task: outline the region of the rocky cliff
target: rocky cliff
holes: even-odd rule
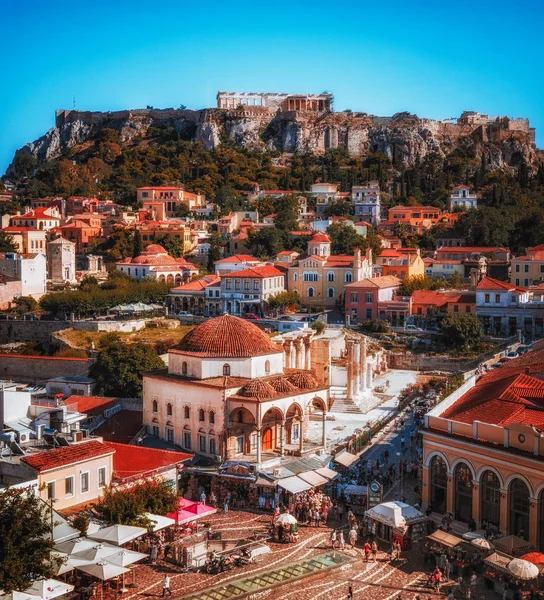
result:
[[[534,132],[525,119],[509,119],[505,117],[469,122],[465,119],[442,121],[421,118],[407,113],[402,113],[389,117],[378,117],[362,113],[343,113],[277,112],[261,107],[245,107],[234,109],[206,109],[197,111],[177,109],[153,109],[111,112],[56,111],[56,125],[43,136],[19,149],[16,154],[31,154],[41,162],[52,159],[92,139],[104,128],[112,128],[118,131],[123,142],[128,142],[138,135],[146,135],[150,128],[173,127],[182,139],[201,142],[208,151],[226,140],[242,148],[262,148],[287,153],[303,152],[322,153],[329,148],[345,147],[350,155],[363,157],[374,152],[384,153],[398,166],[412,166],[431,152],[444,156],[459,146],[472,147],[477,155],[483,153],[489,168],[513,169],[523,161],[529,165],[536,165],[538,156],[534,141]],[[13,163],[8,169],[7,174],[16,173]]]

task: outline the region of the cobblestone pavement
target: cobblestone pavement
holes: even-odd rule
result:
[[[348,584],[352,585],[355,598],[367,600],[415,600],[418,596],[422,600],[443,597],[448,593],[435,594],[425,586],[427,578],[421,559],[421,554],[415,551],[407,552],[401,561],[391,564],[384,553],[380,552],[376,563],[363,561],[361,549],[357,545],[354,549],[346,548],[345,552],[354,557],[354,561],[343,567],[324,573],[319,573],[281,587],[262,591],[249,596],[254,600],[259,598],[300,600],[331,600],[347,598]],[[299,541],[295,544],[269,543],[273,552],[258,557],[257,563],[216,575],[209,575],[202,573],[182,573],[180,568],[160,561],[154,565],[143,564],[135,567],[134,572],[137,589],[131,589],[123,598],[134,600],[162,596],[162,579],[165,572],[170,574],[173,598],[196,592],[205,588],[222,584],[311,557],[316,554],[330,550],[329,538],[330,528],[326,527],[315,528],[301,526]],[[224,538],[242,538],[260,530],[264,532],[271,516],[241,511],[232,511],[227,514],[219,513],[208,519],[212,524],[215,531],[221,530]],[[477,598],[483,600],[488,598],[482,589]]]

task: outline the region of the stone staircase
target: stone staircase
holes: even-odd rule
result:
[[[352,400],[346,397],[345,391],[335,390],[331,387],[331,395],[334,399],[332,407],[331,412],[336,413],[352,414],[356,414],[360,415],[364,413],[358,405]]]

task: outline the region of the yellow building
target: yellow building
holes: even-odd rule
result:
[[[425,274],[425,265],[420,253],[419,248],[399,248],[397,249],[387,249],[382,252],[377,260],[377,264],[380,268],[382,272],[382,276],[395,276],[401,279],[412,276]]]
[[[544,244],[528,249],[525,256],[518,257],[511,260],[511,282],[513,285],[527,287],[538,284],[544,280]]]
[[[349,283],[372,277],[372,255],[371,250],[367,249],[365,257],[362,257],[360,249],[356,249],[353,255],[331,255],[331,241],[325,233],[315,233],[308,243],[308,256],[295,261],[288,269],[288,291],[297,291],[300,297],[300,303],[305,306],[334,306],[339,303],[343,305],[344,295],[344,286]]]

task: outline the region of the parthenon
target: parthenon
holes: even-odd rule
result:
[[[321,94],[295,94],[268,92],[264,93],[250,92],[227,92],[219,91],[217,94],[217,107],[223,109],[234,109],[240,106],[255,106],[284,111],[299,111],[326,112],[332,110],[333,94],[330,92],[325,92]]]

